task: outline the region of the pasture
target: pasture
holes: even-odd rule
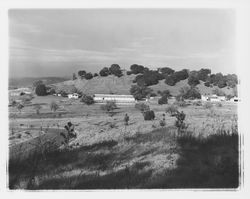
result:
[[[177,107],[186,114],[185,122],[188,126],[184,135],[178,135],[175,125],[176,118],[164,112],[169,105],[159,105],[153,101],[147,102],[150,107],[155,113],[156,118],[151,121],[144,121],[142,113],[133,106],[120,106],[110,114],[100,109],[100,105],[96,104],[88,106],[77,100],[70,100],[66,98],[52,96],[36,97],[19,112],[13,107],[9,107],[10,149],[9,176],[9,185],[11,189],[96,189],[139,188],[238,188],[238,146],[237,123],[237,103],[223,102],[221,107],[214,104],[212,108],[205,108],[201,106],[189,105],[185,107]],[[38,138],[42,144],[54,140],[59,148],[60,142],[60,132],[65,131],[64,127],[68,121],[73,122],[78,137],[70,142],[70,149],[63,149],[44,153],[43,155],[36,153],[29,153],[30,145],[35,142],[35,146],[39,148]],[[15,157],[13,149],[22,145],[23,150],[18,152],[28,154],[24,158],[21,154]],[[51,100],[59,104],[59,109],[54,112],[50,110]],[[42,106],[38,115],[33,107],[38,104]],[[128,126],[124,122],[124,117],[127,112],[129,119]],[[162,126],[160,122],[163,117],[165,113],[166,126]]]

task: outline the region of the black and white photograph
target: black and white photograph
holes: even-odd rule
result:
[[[232,8],[142,8],[8,8],[8,123],[7,158],[7,189],[14,191],[99,190],[226,190],[237,191],[242,188],[244,175],[242,158],[244,137],[239,127],[239,106],[243,100],[237,55],[237,11]]]

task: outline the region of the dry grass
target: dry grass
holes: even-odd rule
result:
[[[9,172],[10,182],[10,188],[17,189],[63,189],[122,188],[165,187],[181,187],[179,179],[187,179],[188,175],[191,180],[194,173],[184,175],[184,173],[191,171],[183,166],[193,163],[191,161],[198,161],[202,154],[197,155],[197,159],[188,160],[181,166],[179,160],[185,157],[183,154],[188,151],[182,143],[180,139],[176,134],[176,130],[174,126],[175,119],[166,113],[166,125],[163,129],[159,123],[168,105],[161,106],[149,103],[151,109],[155,111],[156,117],[155,121],[144,121],[141,112],[133,107],[119,107],[115,116],[110,117],[100,110],[100,105],[95,105],[87,106],[75,101],[72,103],[65,102],[60,104],[65,112],[63,116],[54,118],[47,115],[48,118],[35,118],[36,114],[32,108],[26,107],[21,115],[15,119],[10,118],[10,127],[17,135],[24,128],[32,127],[61,128],[69,121],[73,123],[78,133],[77,139],[70,143],[77,146],[74,150],[66,151],[60,151],[47,154],[45,159],[38,155],[36,159],[38,165],[33,173],[30,173],[32,166],[32,156],[29,161],[10,162]],[[186,114],[186,121],[189,125],[187,131],[192,133],[192,135],[201,139],[209,140],[205,137],[209,137],[224,132],[237,132],[237,119],[235,116],[237,112],[237,108],[235,104],[229,104],[225,103],[222,107],[218,107],[212,112],[199,106],[177,107]],[[183,177],[177,176],[178,172],[173,172],[172,179],[172,185],[166,185],[164,179],[159,178],[171,171],[178,171],[180,167]],[[200,141],[193,138],[184,142],[196,143],[192,153],[204,146],[197,143]],[[48,104],[44,104],[40,114],[49,114],[49,99]],[[123,119],[126,112],[130,118],[129,125],[125,127]],[[218,150],[219,155],[230,146],[225,144],[223,150]],[[211,186],[215,182],[211,180],[207,185]],[[200,150],[209,155],[209,151]],[[216,148],[220,143],[214,143]],[[233,159],[237,159],[234,152]],[[214,176],[221,179],[221,175]],[[191,185],[196,186],[196,182]],[[218,187],[224,183],[219,183]],[[203,169],[205,172],[210,170]],[[195,169],[199,169],[198,165]]]

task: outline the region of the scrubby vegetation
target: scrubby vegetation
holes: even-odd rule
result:
[[[81,99],[81,103],[82,102],[88,105],[94,104],[94,100],[92,96],[87,95],[83,95]]]

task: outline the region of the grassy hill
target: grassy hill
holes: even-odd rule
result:
[[[93,94],[111,94],[109,93],[118,94],[130,94],[130,89],[132,85],[136,85],[133,81],[137,75],[125,75],[119,78],[113,75],[110,75],[106,77],[97,76],[90,80],[83,79],[71,80],[66,81],[54,84],[52,85],[55,86],[56,90],[64,90],[65,88],[74,87],[79,91],[83,93],[92,95]],[[158,81],[160,82],[156,85],[150,86],[156,94],[158,90],[159,91],[169,90],[170,92],[173,96],[178,95],[179,91],[181,87],[188,86],[187,79],[179,82],[174,86],[170,86],[165,83],[164,80]],[[226,94],[232,94],[233,92],[232,88],[228,88],[226,87],[221,89],[216,86],[210,87],[206,87],[202,81],[201,82],[201,83],[197,86],[200,91],[201,94],[212,94],[212,91],[217,88],[221,90]]]

